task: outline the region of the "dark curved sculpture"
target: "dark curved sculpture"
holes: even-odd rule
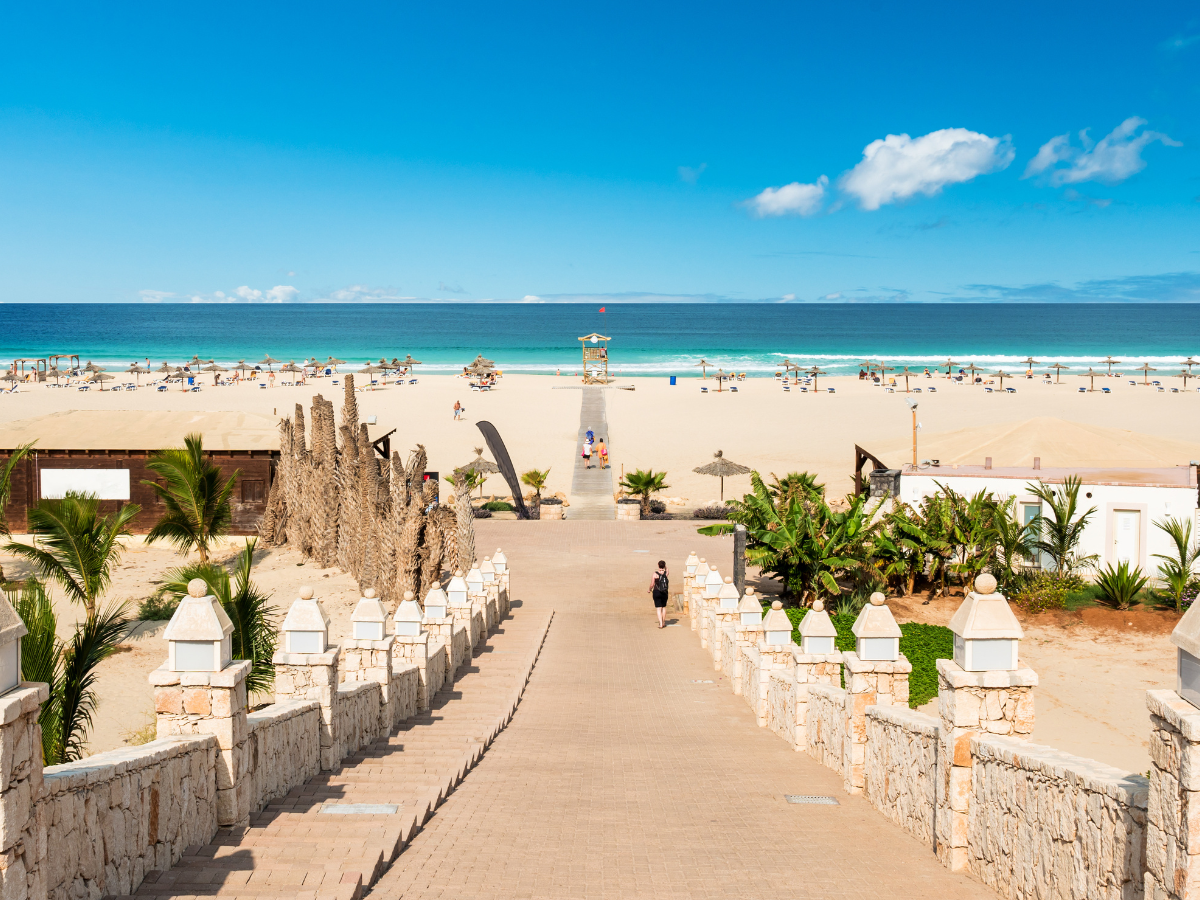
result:
[[[524,520],[530,519],[530,515],[523,500],[519,479],[512,464],[504,443],[496,429],[490,422],[480,421],[476,423],[484,438],[488,448],[493,458],[511,490],[518,518]]]

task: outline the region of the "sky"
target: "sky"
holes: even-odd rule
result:
[[[0,302],[703,301],[1200,301],[1200,8],[1193,3],[903,4],[846,0],[840,3],[379,4],[8,4],[0,31]]]

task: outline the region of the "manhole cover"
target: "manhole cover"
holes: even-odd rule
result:
[[[785,800],[790,804],[840,805],[836,798],[831,796],[803,795],[785,795]]]
[[[347,815],[392,815],[397,812],[398,806],[390,804],[347,804],[324,803],[318,812],[322,814]]]

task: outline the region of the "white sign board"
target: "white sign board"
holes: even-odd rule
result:
[[[86,493],[91,494],[102,500],[130,500],[130,469],[61,469],[41,468],[40,473],[40,498],[45,499],[61,499],[68,492]]]

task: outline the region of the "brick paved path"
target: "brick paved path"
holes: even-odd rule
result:
[[[417,829],[478,762],[497,733],[509,723],[550,622],[549,607],[532,612],[517,606],[451,688],[439,692],[430,713],[409,719],[392,738],[379,741],[347,759],[338,774],[322,774],[252,818],[249,829],[222,829],[210,845],[189,849],[181,861],[168,872],[151,872],[136,893],[140,897],[336,898],[352,900],[384,872]],[[390,804],[399,807],[394,814],[332,814],[321,811],[323,804]]]
[[[711,558],[731,553],[732,541],[696,538],[691,522],[481,522],[479,547],[501,546],[525,575],[516,594],[525,604],[520,617],[555,609],[555,619],[517,715],[470,777],[452,794],[371,891],[371,898],[679,898],[990,898],[989,889],[940,867],[931,851],[886,821],[863,801],[843,795],[840,778],[756,725],[748,707],[715,673],[682,615],[674,616],[683,625],[658,631],[647,589],[653,562],[663,555],[674,569],[693,547]],[[836,795],[839,806],[788,805],[783,794]]]

